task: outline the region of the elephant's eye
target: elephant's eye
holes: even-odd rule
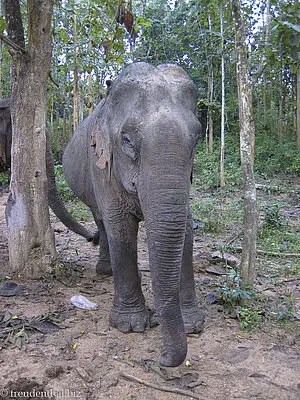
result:
[[[123,133],[122,136],[122,151],[129,157],[133,160],[136,160],[137,156],[136,151],[134,144],[131,139],[129,135],[125,133]]]
[[[129,146],[129,147],[133,147],[133,145],[130,138],[127,134],[123,134],[122,137],[122,145]]]

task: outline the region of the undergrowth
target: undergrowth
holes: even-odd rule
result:
[[[290,295],[286,296],[279,296],[275,302],[270,302],[268,298],[255,292],[251,287],[244,287],[238,272],[235,269],[228,266],[227,271],[226,278],[216,290],[218,301],[223,305],[225,312],[230,314],[238,319],[241,329],[246,332],[254,331],[259,329],[263,323],[267,323],[291,329],[292,323],[297,322],[297,316],[294,307],[294,296]]]
[[[261,132],[258,130],[255,141],[255,158],[254,169],[257,176],[264,179],[285,175],[300,176],[300,152],[294,137],[284,136],[282,144],[278,143],[278,137],[270,132]],[[213,152],[209,154],[205,140],[202,140],[197,149],[194,166],[194,183],[203,189],[211,189],[220,187],[220,139],[215,137],[214,142]],[[232,133],[227,133],[225,140],[225,177],[226,187],[231,186],[238,186],[242,184],[242,175],[240,157],[239,140],[239,136]]]
[[[89,208],[73,194],[72,190],[69,187],[64,177],[62,165],[55,165],[55,172],[56,182],[59,193],[61,197],[65,202],[68,210],[73,217],[77,220],[82,221],[86,221],[92,219],[92,214]]]

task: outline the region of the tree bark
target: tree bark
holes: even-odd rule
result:
[[[214,131],[213,122],[213,109],[212,105],[213,101],[214,83],[213,62],[211,55],[210,56],[208,63],[208,104],[209,102],[208,109],[208,125],[209,147],[209,152],[212,153],[213,151],[213,129]],[[211,18],[209,14],[208,19],[209,30],[212,34]]]
[[[220,18],[221,43],[222,52],[221,61],[221,69],[222,91],[221,114],[221,143],[220,164],[220,187],[223,188],[225,187],[225,131],[225,75],[224,44],[224,38],[223,15],[223,10],[221,7]]]
[[[78,80],[78,75],[77,54],[77,26],[76,28],[77,23],[77,19],[75,7],[75,3],[74,5],[73,20],[73,31],[74,53],[74,66],[73,97],[73,131],[75,131],[78,126],[79,122],[79,99]]]
[[[297,104],[296,111],[297,117],[296,115],[297,138],[297,142],[300,147],[300,52],[298,52],[298,59],[297,76],[297,80],[296,84],[297,88]]]
[[[11,51],[13,60],[13,83],[11,111],[13,136],[12,143],[12,168],[10,194],[6,210],[10,263],[12,271],[35,277],[39,277],[41,273],[47,270],[57,259],[54,241],[54,234],[50,224],[48,204],[48,195],[45,154],[46,150],[46,85],[49,73],[52,48],[51,39],[52,0],[27,0],[28,34],[28,47],[26,52]],[[21,48],[25,49],[24,31],[20,8],[20,2],[16,0],[5,0],[5,7],[8,37]]]
[[[248,53],[244,25],[241,14],[241,5],[240,0],[231,0],[233,18],[235,23],[237,60],[237,73],[238,93],[239,107],[240,129],[240,144],[241,160],[243,172],[244,192],[244,232],[243,247],[241,261],[241,276],[245,285],[253,283],[254,277],[256,254],[257,216],[256,188],[253,167],[253,161],[251,147],[252,138],[255,135],[252,111],[252,85],[248,71]]]

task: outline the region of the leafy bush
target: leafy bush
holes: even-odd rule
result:
[[[69,187],[66,181],[63,173],[63,169],[62,165],[56,165],[55,168],[55,172],[56,184],[60,195],[62,199],[66,201],[75,199],[75,197],[73,193]]]
[[[73,194],[72,190],[69,187],[67,183],[63,174],[63,170],[62,165],[55,165],[55,172],[56,182],[60,196],[66,203],[67,208],[70,213],[76,220],[83,221],[92,220],[92,214],[89,208]]]
[[[200,225],[204,232],[208,232],[216,234],[224,231],[226,227],[225,220],[220,214],[222,210],[218,210],[216,201],[212,200],[207,201],[203,200],[200,201],[196,200],[191,203],[191,208],[194,219],[201,221],[201,225]]]
[[[68,201],[67,208],[73,218],[82,222],[91,220],[93,217],[91,210],[81,201],[77,198],[71,199],[73,200]]]
[[[278,299],[276,307],[276,316],[278,321],[282,324],[284,324],[292,321],[296,319],[296,315],[293,304],[293,300],[291,296],[286,296],[288,297],[283,297]]]
[[[255,146],[255,161],[254,165],[255,173],[260,176],[266,178],[275,176],[279,174],[292,175],[300,175],[300,152],[295,139],[287,136],[284,139],[283,144],[279,144],[277,136],[267,131],[257,132]],[[220,139],[215,137],[213,153],[209,153],[206,148],[205,140],[202,140],[199,145],[195,156],[194,171],[194,183],[204,189],[210,189],[219,187],[220,177]],[[240,162],[239,135],[227,133],[225,140],[225,178],[226,186],[232,186],[241,185],[242,181],[242,172]]]
[[[247,307],[243,306],[245,307],[239,307],[237,311],[241,329],[245,331],[250,331],[255,330],[259,328],[262,321],[262,319],[263,311],[256,307]]]
[[[258,135],[256,139],[255,154],[255,172],[264,177],[272,177],[279,174],[294,175],[300,175],[300,155],[299,148],[294,138],[286,137],[284,138],[284,142],[280,145],[276,136],[271,134],[266,134],[265,132]]]
[[[200,228],[205,232],[216,234],[224,232],[229,225],[234,222],[240,222],[243,217],[243,205],[242,200],[239,199],[229,200],[225,202],[221,201],[217,198],[212,199],[193,200],[191,204],[191,208],[194,220],[200,221]]]
[[[297,253],[300,252],[300,236],[299,232],[289,225],[285,217],[281,214],[280,205],[276,202],[267,207],[264,213],[264,219],[262,224],[258,231],[258,236],[257,240],[258,246],[262,249],[267,251],[284,252],[293,252]]]
[[[214,149],[212,153],[207,152],[205,141],[202,141],[199,145],[195,156],[194,171],[194,178],[196,185],[200,186],[205,189],[215,188],[219,187],[220,177],[220,139],[216,138],[214,142]],[[239,141],[237,136],[227,134],[225,141],[225,179],[226,185],[233,186],[242,184],[242,173],[240,163]]]
[[[0,173],[0,186],[5,186],[9,185],[10,181],[10,173],[11,172],[8,171]]]
[[[286,227],[287,223],[284,217],[280,214],[280,210],[278,202],[266,208],[264,215],[264,227],[271,229],[281,229]]]
[[[236,306],[243,305],[245,301],[250,299],[254,294],[254,292],[246,289],[242,287],[242,283],[239,275],[233,268],[229,267],[226,281],[223,283],[221,287],[217,289],[217,293],[223,303],[230,311],[234,310]]]

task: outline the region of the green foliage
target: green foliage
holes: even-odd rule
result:
[[[62,165],[56,165],[55,168],[55,172],[56,184],[60,195],[62,199],[66,201],[75,199],[75,197],[73,193],[69,187],[64,177],[63,173],[63,169]]]
[[[288,253],[292,252],[296,253],[300,252],[300,236],[298,231],[291,225],[289,225],[287,219],[282,214],[281,208],[279,202],[274,202],[265,209],[263,222],[258,231],[257,245],[263,250],[267,251]]]
[[[264,223],[264,228],[269,229],[282,229],[286,227],[287,226],[287,222],[285,218],[281,215],[279,205],[277,202],[268,207],[265,211],[263,225]]]
[[[69,187],[67,183],[63,174],[63,170],[62,165],[55,165],[55,174],[57,187],[60,195],[62,199],[66,202],[67,208],[70,213],[76,220],[83,221],[87,221],[92,219],[92,214],[89,208],[74,195],[72,191]]]
[[[281,253],[290,252],[294,252],[296,253],[300,251],[300,247],[299,234],[298,232],[294,232],[290,230],[286,230],[270,229],[263,228],[259,229],[258,236],[257,244],[262,250]]]
[[[285,296],[287,297],[282,297],[278,299],[276,306],[275,314],[277,320],[280,324],[284,325],[296,319],[296,315],[293,304],[293,297],[291,296]]]
[[[0,173],[0,186],[5,186],[9,185],[10,181],[10,173],[11,172],[8,171]]]
[[[194,219],[201,221],[200,227],[203,231],[208,233],[217,234],[224,232],[227,227],[231,224],[235,222],[240,222],[243,217],[243,205],[241,200],[234,199],[223,202],[215,196],[215,198],[202,199],[200,200],[195,200],[191,202],[191,208]]]
[[[268,134],[258,131],[255,146],[255,162],[254,166],[256,175],[267,179],[268,178],[280,175],[292,175],[290,176],[300,175],[300,155],[299,148],[293,138],[286,136],[283,144],[278,144],[278,138],[273,134]],[[219,138],[215,138],[213,152],[209,153],[205,142],[203,139],[198,146],[195,157],[194,170],[193,176],[195,185],[204,189],[213,189],[219,187],[220,173],[220,142]],[[226,187],[235,186],[240,186],[242,183],[242,174],[240,162],[239,141],[239,136],[228,133],[225,140],[225,177]]]
[[[224,305],[229,311],[233,311],[236,307],[242,305],[254,295],[254,292],[243,287],[241,279],[238,273],[232,268],[228,266],[228,271],[226,281],[222,284],[220,288],[217,289],[217,293]]]
[[[286,277],[287,276],[294,275],[300,279],[300,266],[299,262],[296,261],[298,260],[289,260],[283,265],[282,266],[282,271]]]
[[[237,311],[238,317],[240,324],[241,329],[247,332],[251,331],[256,330],[260,327],[262,321],[263,311],[258,308],[254,306],[250,306],[248,307],[244,306],[242,307],[238,307]]]
[[[82,222],[92,220],[93,216],[91,210],[82,202],[79,199],[75,198],[67,203],[67,208],[70,213],[73,217],[75,219]]]
[[[6,27],[6,22],[4,17],[2,16],[0,16],[0,33],[2,34]]]
[[[278,138],[273,134],[269,132],[260,132],[259,130],[256,138],[255,155],[255,165],[254,165],[256,173],[261,176],[266,178],[275,176],[279,174],[292,175],[300,175],[300,155],[299,148],[294,139],[286,135],[282,144],[278,143]]]
[[[204,189],[210,189],[219,187],[220,177],[220,139],[215,138],[213,153],[209,153],[206,148],[206,144],[204,140],[199,144],[195,157],[194,170],[194,179],[196,186],[199,186]],[[225,181],[227,186],[231,186],[240,185],[242,182],[242,175],[239,152],[239,142],[238,137],[228,134],[225,139]]]

